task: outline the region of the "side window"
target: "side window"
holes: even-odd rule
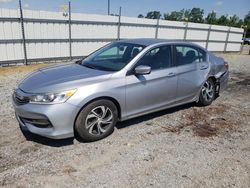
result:
[[[194,62],[202,62],[206,61],[206,53],[202,50],[189,46],[179,45],[181,46],[176,45],[178,46],[175,46],[176,62],[177,65],[183,65],[190,64]]]
[[[139,46],[137,46],[133,47],[133,49],[131,50],[131,54],[130,55],[131,59],[135,57],[137,55],[142,51],[143,47]]]
[[[157,70],[171,67],[171,46],[169,45],[167,46],[163,46],[155,48],[149,51],[138,61],[137,66],[139,65],[143,65],[150,66],[152,70]]]

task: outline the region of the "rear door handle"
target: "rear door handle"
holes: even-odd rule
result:
[[[167,77],[171,77],[175,76],[175,73],[173,72],[171,72],[167,74]]]
[[[201,67],[200,65],[200,70],[204,70],[208,68],[208,65],[202,65]]]

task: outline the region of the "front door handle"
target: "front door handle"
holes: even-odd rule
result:
[[[167,74],[167,77],[171,77],[175,76],[175,73],[173,72],[171,72]]]

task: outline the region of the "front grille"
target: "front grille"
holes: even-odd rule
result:
[[[15,90],[13,94],[13,98],[14,102],[18,105],[23,105],[29,103],[29,97],[23,95],[17,90]]]

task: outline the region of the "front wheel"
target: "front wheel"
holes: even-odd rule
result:
[[[213,80],[209,78],[203,85],[200,93],[198,104],[202,106],[206,106],[211,104],[215,98],[215,86]]]
[[[113,132],[115,124],[116,124],[118,116],[118,112],[116,107],[114,103],[108,100],[98,100],[91,103],[82,109],[77,118],[75,126],[75,129],[80,137],[84,141],[90,142],[99,140],[104,138],[111,134]]]

